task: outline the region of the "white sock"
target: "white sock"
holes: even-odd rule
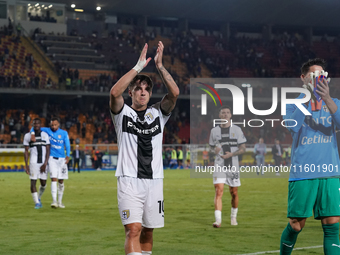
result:
[[[215,218],[216,222],[221,223],[222,222],[221,211],[219,210],[215,210]]]
[[[38,196],[37,192],[33,192],[35,193],[31,193],[33,200],[35,204],[38,203],[39,203]]]
[[[151,255],[152,253],[152,251],[142,251],[142,255]]]
[[[39,189],[39,193],[38,198],[40,199],[44,192],[47,186],[48,185],[42,186],[40,185]]]
[[[142,253],[137,252],[133,252],[128,254],[126,255],[142,255]]]
[[[53,203],[55,203],[57,200],[57,183],[56,181],[52,181],[51,184],[51,191]]]
[[[236,218],[237,217],[238,209],[239,208],[233,208],[232,206],[231,211],[231,218]]]
[[[62,201],[64,189],[64,183],[60,184],[62,183],[59,183],[58,188],[58,203],[61,204],[62,204]]]

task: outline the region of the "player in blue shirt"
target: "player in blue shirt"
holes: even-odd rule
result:
[[[51,205],[52,208],[65,208],[62,202],[62,199],[64,191],[64,180],[68,178],[68,170],[67,165],[69,160],[70,152],[70,143],[69,138],[67,132],[59,128],[60,122],[58,118],[55,117],[51,119],[50,128],[44,127],[40,129],[45,132],[49,135],[51,147],[50,151],[49,166],[48,164],[50,175],[51,181],[51,192],[53,201]],[[31,140],[35,142],[35,136],[33,128],[31,130]],[[58,203],[57,200],[57,181],[59,182],[58,189]],[[65,147],[66,149],[66,158],[65,155]]]
[[[328,255],[340,254],[339,232],[340,200],[339,187],[340,165],[335,132],[336,127],[340,128],[340,100],[330,97],[328,82],[326,79],[322,79],[316,91],[321,97],[322,101],[318,102],[314,99],[303,105],[312,115],[306,116],[294,105],[287,105],[285,120],[296,120],[294,121],[287,121],[286,125],[291,133],[293,138],[291,158],[291,165],[289,182],[288,207],[287,217],[291,219],[282,234],[280,246],[280,254],[284,255],[291,254],[293,249],[298,235],[302,230],[308,217],[312,216],[314,211],[314,218],[321,221],[324,234],[324,253]],[[301,68],[301,78],[305,85],[311,84],[311,73],[322,72],[325,66],[325,61],[321,59],[313,59],[303,64]],[[302,93],[299,98],[306,97]]]

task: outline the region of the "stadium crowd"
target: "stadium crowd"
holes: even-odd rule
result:
[[[76,107],[65,101],[58,104],[48,104],[46,110],[42,110],[35,112],[28,108],[24,109],[10,109],[3,106],[0,110],[0,143],[17,144],[21,144],[24,134],[28,132],[34,118],[39,117],[43,119],[43,124],[48,125],[52,117],[57,116],[61,118],[60,127],[69,132],[71,145],[81,142],[91,144],[106,144],[117,143],[117,138],[106,99],[91,105],[87,111],[80,110],[80,107]],[[175,143],[189,143],[189,134],[181,139],[177,136],[181,127],[184,127],[190,123],[189,117],[190,113],[185,100],[179,100],[178,105],[184,111],[180,111],[176,107],[166,127],[164,141],[166,144]],[[89,131],[90,135],[86,135]],[[5,136],[9,139],[4,139]],[[69,131],[73,128],[71,133]]]
[[[12,75],[5,75],[0,73],[0,88],[54,88],[70,90],[93,91],[107,93],[111,87],[130,67],[127,61],[119,60],[114,55],[119,52],[123,44],[129,47],[131,53],[139,54],[139,50],[145,42],[151,42],[160,36],[170,41],[164,53],[168,58],[169,71],[181,90],[181,95],[186,95],[190,93],[189,77],[202,77],[202,67],[207,68],[211,73],[211,77],[229,77],[233,70],[246,70],[251,73],[251,77],[299,77],[297,69],[289,67],[298,66],[305,59],[316,57],[313,46],[305,41],[303,37],[297,33],[290,33],[285,32],[276,34],[272,40],[266,40],[244,36],[238,37],[236,33],[232,33],[228,41],[220,34],[215,35],[211,32],[204,35],[195,35],[191,32],[178,32],[174,30],[169,33],[158,35],[156,30],[146,31],[137,28],[127,31],[118,28],[109,34],[108,38],[101,38],[97,33],[93,33],[90,38],[84,37],[83,42],[88,42],[91,48],[97,51],[99,55],[110,55],[105,60],[104,64],[109,64],[115,72],[109,73],[99,73],[95,76],[85,79],[81,77],[77,68],[70,68],[64,61],[55,61],[55,68],[59,76],[59,84],[65,84],[65,86],[53,86],[52,79],[48,78],[46,84],[41,84],[39,76],[32,77],[28,79],[18,74]],[[94,130],[92,143],[116,143],[116,137],[106,104],[103,108],[95,107],[87,113],[82,113],[86,118],[85,122],[80,123],[78,117],[81,111],[77,108],[68,110],[63,116],[61,126],[67,130],[76,124],[78,136],[85,138],[86,124],[94,124]],[[20,141],[23,133],[27,131],[27,123],[19,120],[27,118],[27,109],[20,110],[8,116],[5,109],[1,109],[0,121],[3,127],[2,133],[9,134],[15,130],[15,135],[11,135],[11,143]],[[179,112],[175,111],[166,128],[165,137],[165,143],[174,143],[189,142],[189,136],[181,140],[177,135],[181,128],[189,124],[190,106],[186,106],[186,111]],[[249,143],[255,143],[259,136],[265,136],[272,140],[277,137],[284,142],[287,131],[278,126],[275,131],[263,127],[256,133],[245,130]],[[320,41],[327,43],[329,52],[334,48],[340,49],[340,41],[338,36],[332,41],[325,35]],[[160,80],[156,75],[150,76],[154,82],[154,88],[153,93],[165,93],[165,88]],[[328,70],[333,78],[338,74],[335,65],[337,61],[335,57],[328,58],[329,64]],[[271,91],[260,87],[253,92],[255,97],[271,96]],[[182,75],[177,74],[175,66],[176,59],[185,64],[186,72]],[[12,34],[14,29],[11,23],[7,26],[0,28],[0,32],[3,36]],[[63,111],[53,104],[47,112],[59,115]],[[5,47],[0,54],[0,64],[6,58],[9,53]],[[26,65],[32,67],[34,58],[28,54],[25,58]],[[331,93],[339,93],[339,88],[331,85]],[[195,134],[197,139],[205,139],[208,135],[204,134]],[[38,41],[46,52],[47,48],[40,42],[47,38],[41,37]],[[272,71],[281,67],[286,71],[280,73]],[[44,34],[37,28],[33,36],[35,38],[37,34]],[[70,35],[80,36],[77,31],[73,30]],[[108,49],[108,42],[117,41]],[[209,48],[205,42],[209,38]],[[51,116],[46,116],[46,124]],[[154,45],[150,53],[156,50]]]
[[[164,55],[169,57],[170,70],[174,77],[175,81],[182,85],[182,94],[190,94],[188,85],[190,77],[202,77],[202,68],[206,67],[211,73],[211,77],[229,77],[233,70],[246,70],[251,77],[279,77],[286,78],[299,76],[297,69],[292,67],[298,66],[305,59],[314,58],[316,55],[315,48],[297,33],[289,33],[285,32],[275,34],[271,40],[267,40],[260,38],[253,38],[245,36],[238,36],[234,32],[227,41],[221,34],[216,35],[202,36],[195,35],[191,32],[174,32],[161,36],[170,40],[169,46],[165,49]],[[119,53],[123,45],[129,47],[130,53],[138,54],[140,49],[144,43],[152,42],[158,36],[156,30],[151,31],[145,31],[136,28],[125,32],[118,28],[110,33],[108,38],[102,38],[93,35],[89,38],[83,37],[82,42],[87,42],[98,52],[98,56],[110,56],[103,59],[102,63],[111,67],[115,74],[111,75],[99,74],[84,80],[71,71],[67,64],[62,61],[56,61],[55,66],[60,77],[59,82],[66,82],[70,78],[73,89],[93,91],[106,91],[101,87],[114,84],[120,76],[130,68],[127,60],[117,58],[114,53]],[[335,57],[325,57],[329,64],[329,71],[333,77],[338,76],[335,63],[337,61]],[[186,72],[181,77],[177,74],[174,67],[176,59],[185,64]],[[335,47],[339,47],[339,38],[337,37],[332,41],[325,36],[321,40],[326,43],[329,50]],[[203,42],[208,38],[211,46]],[[78,35],[77,31],[72,31],[72,35]],[[275,73],[274,69],[281,69]],[[110,41],[114,43],[107,46]],[[39,42],[46,38],[42,37]],[[165,92],[160,89],[160,93]],[[154,46],[151,51],[155,50]]]

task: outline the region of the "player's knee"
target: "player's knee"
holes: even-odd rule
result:
[[[223,195],[223,190],[217,189],[216,192],[216,197],[222,197]]]
[[[141,231],[142,229],[140,225],[130,224],[125,226],[126,237],[130,239],[137,238],[139,238],[141,234]]]
[[[237,190],[231,190],[230,193],[232,197],[237,197],[238,193]]]
[[[31,188],[36,186],[36,180],[31,180]]]
[[[142,236],[151,237],[152,237],[153,233],[153,228],[147,228],[143,227],[141,233]]]
[[[292,229],[297,232],[301,231],[303,227],[302,227],[298,224],[293,224],[295,225],[291,225]]]
[[[290,220],[290,224],[292,228],[292,229],[298,232],[302,230],[305,225],[305,220],[290,219],[292,220]]]

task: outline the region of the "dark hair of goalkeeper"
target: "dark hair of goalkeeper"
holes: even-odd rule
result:
[[[310,67],[315,65],[320,66],[325,70],[326,66],[326,61],[324,59],[318,58],[314,58],[316,59],[309,59],[307,62],[303,63],[302,67],[301,68],[301,74],[306,75],[309,71],[309,69]]]

